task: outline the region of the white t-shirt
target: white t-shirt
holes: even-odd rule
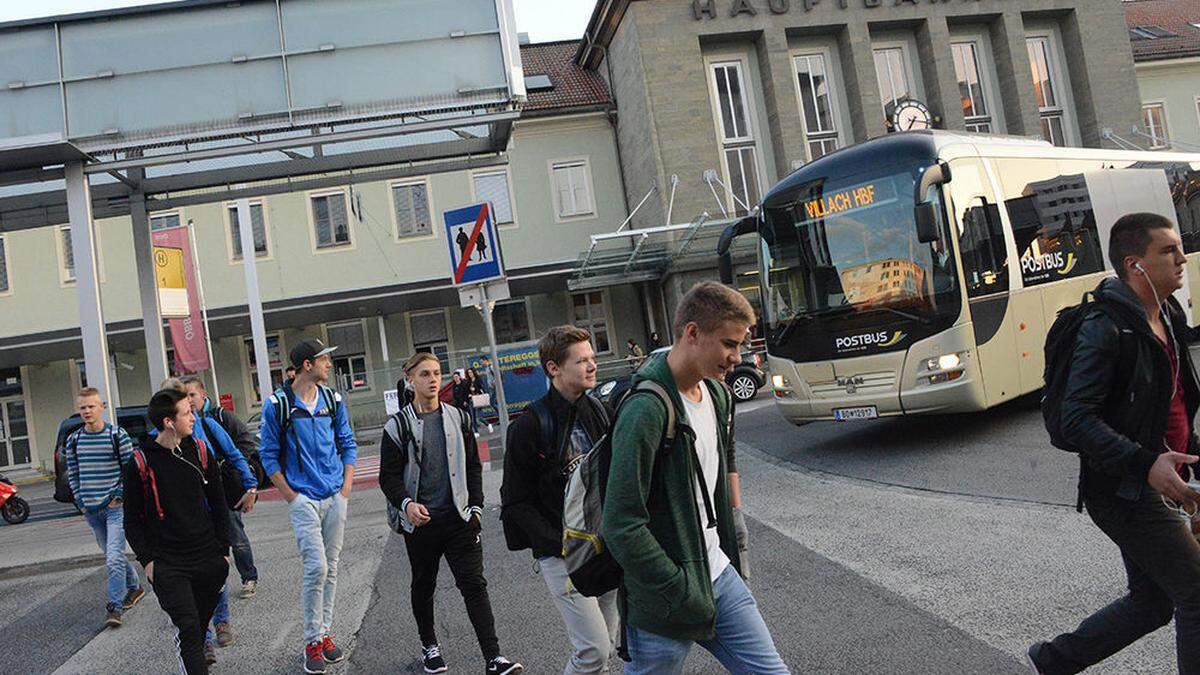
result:
[[[680,392],[687,414],[689,423],[696,435],[695,448],[706,483],[701,487],[697,478],[698,489],[696,494],[701,526],[707,525],[708,519],[701,490],[706,490],[713,502],[715,509],[715,493],[720,466],[720,453],[718,430],[715,409],[706,385],[700,383],[701,398],[700,402],[693,402],[684,393]],[[715,581],[731,562],[720,546],[718,529],[705,527],[704,535],[710,571],[711,581]]]

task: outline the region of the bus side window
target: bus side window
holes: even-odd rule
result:
[[[968,296],[972,298],[1008,291],[1009,284],[1007,251],[1004,232],[997,205],[989,202],[983,196],[977,196],[970,201],[961,218],[962,226],[959,241]]]

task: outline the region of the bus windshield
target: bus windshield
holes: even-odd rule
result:
[[[914,189],[920,173],[915,170],[874,175],[865,173],[834,180],[820,179],[801,184],[783,205],[765,208],[759,231],[766,243],[766,326],[770,349],[777,355],[802,361],[905,348],[912,340],[945,327],[958,316],[959,299],[954,262],[943,223],[939,223],[940,241],[932,243],[919,243],[914,216]],[[940,189],[935,186],[927,196],[944,221]]]

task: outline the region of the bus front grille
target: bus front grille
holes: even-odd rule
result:
[[[863,394],[880,394],[895,391],[896,377],[894,372],[877,372],[860,374],[838,378],[833,381],[818,382],[810,383],[809,387],[813,398],[843,398],[848,395]]]

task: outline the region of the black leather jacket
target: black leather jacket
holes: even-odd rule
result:
[[[1126,283],[1113,277],[1103,280],[1096,290],[1097,301],[1105,304],[1107,311],[1096,309],[1081,324],[1063,400],[1062,423],[1064,433],[1081,452],[1081,490],[1086,497],[1116,496],[1134,501],[1142,495],[1149,470],[1159,454],[1164,451],[1170,403],[1174,390],[1169,356],[1151,330],[1141,302]],[[1179,302],[1169,297],[1166,306],[1180,358],[1179,376],[1183,379],[1188,419],[1193,420],[1200,405],[1200,389],[1187,346],[1190,330]],[[1193,428],[1188,451],[1195,455],[1200,446]]]

